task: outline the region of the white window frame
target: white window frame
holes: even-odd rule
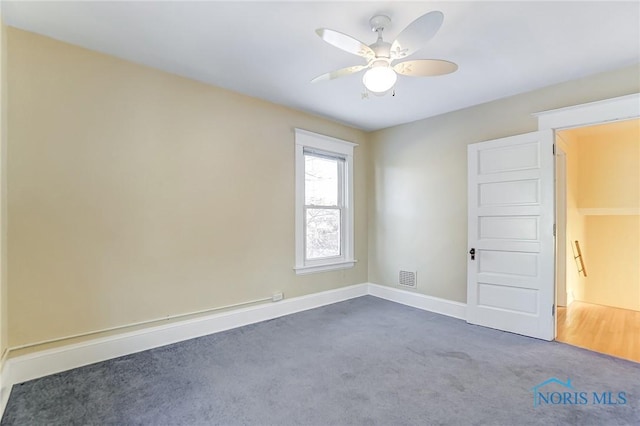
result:
[[[354,255],[354,230],[353,151],[357,144],[300,129],[295,129],[295,268],[296,274],[306,274],[354,267],[356,262]],[[341,251],[340,256],[318,259],[307,260],[305,244],[306,227],[305,208],[305,149],[344,158],[344,172],[341,180],[343,184],[339,191],[342,195],[341,200],[342,219],[341,228]]]

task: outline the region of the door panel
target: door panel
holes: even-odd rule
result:
[[[483,240],[501,240],[517,241],[538,240],[538,217],[516,217],[486,216],[479,218],[479,238]]]
[[[479,173],[486,174],[497,172],[504,172],[514,170],[518,170],[535,169],[539,168],[538,144],[534,143],[510,147],[501,147],[497,149],[489,149],[479,152],[478,165]]]
[[[469,249],[475,248],[475,259],[468,258],[468,285],[467,322],[548,340],[554,339],[552,308],[554,301],[554,248],[553,225],[554,218],[553,131],[543,131],[469,145],[468,152]]]
[[[527,289],[505,286],[483,283],[479,283],[478,305],[489,308],[496,308],[508,310],[512,312],[519,313],[535,314],[538,309],[538,301],[536,291],[531,289]]]
[[[538,204],[539,200],[538,179],[529,179],[527,180],[492,182],[483,183],[479,184],[479,207],[489,206],[508,205]]]
[[[510,251],[485,250],[487,249],[478,252],[478,270],[479,274],[497,274],[517,276],[523,276],[536,277],[538,273],[538,256],[533,253]]]

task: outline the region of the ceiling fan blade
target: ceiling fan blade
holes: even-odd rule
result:
[[[358,66],[353,66],[341,69],[321,75],[315,78],[311,82],[313,83],[321,81],[331,80],[348,75],[356,73],[368,67],[365,65],[356,65]]]
[[[367,45],[345,34],[332,30],[324,28],[316,29],[316,33],[326,42],[336,47],[345,51],[362,57],[368,60],[373,59],[375,55],[374,51]]]
[[[452,62],[443,60],[427,59],[421,59],[417,60],[413,60],[401,62],[393,66],[393,68],[397,73],[402,75],[419,77],[424,76],[437,76],[452,73],[458,69],[458,65]]]
[[[442,25],[444,16],[442,12],[438,11],[432,11],[416,19],[403,30],[392,44],[391,49],[391,55],[392,59],[397,59],[406,57],[412,54],[424,46],[424,44],[434,36]]]

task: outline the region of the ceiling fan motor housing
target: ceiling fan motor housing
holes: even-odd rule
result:
[[[383,41],[382,37],[382,33],[385,27],[386,27],[391,23],[391,19],[387,16],[383,15],[376,15],[369,20],[372,31],[377,32],[378,36],[377,41],[369,46],[374,52],[377,60],[383,58],[389,60],[390,58],[391,43]]]
[[[380,38],[376,42],[368,46],[374,51],[376,59],[386,59],[389,63],[391,47],[391,43],[385,42]]]

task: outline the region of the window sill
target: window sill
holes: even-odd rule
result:
[[[295,267],[294,269],[297,275],[311,274],[314,273],[330,271],[350,268],[354,267],[357,260],[351,260],[349,261],[343,261],[334,263],[320,264],[322,265],[305,266]]]

